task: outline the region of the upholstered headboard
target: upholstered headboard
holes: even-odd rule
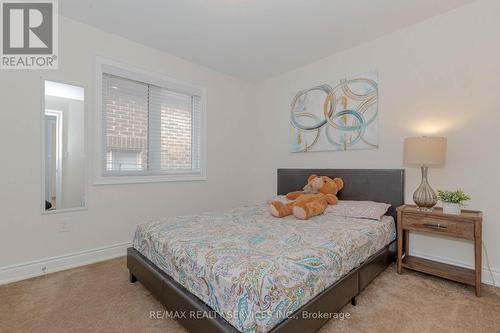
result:
[[[393,216],[396,220],[396,208],[404,204],[404,169],[278,169],[277,181],[278,189],[277,194],[282,195],[292,191],[300,190],[307,182],[307,178],[312,174],[331,177],[331,178],[338,177],[343,178],[345,185],[338,195],[339,199],[344,200],[365,200],[388,203],[392,205],[387,214]]]

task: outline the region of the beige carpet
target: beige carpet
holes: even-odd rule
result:
[[[7,285],[0,286],[0,332],[185,332],[181,326],[172,319],[158,320],[148,318],[150,311],[162,310],[161,306],[140,283],[132,284],[128,283],[128,274],[125,258],[116,259]],[[349,304],[341,311],[350,314],[350,319],[332,320],[325,325],[320,332],[471,332],[500,332],[500,298],[494,292],[492,287],[483,287],[483,297],[476,298],[471,287],[408,271],[401,275],[396,274],[395,267],[391,266],[369,285],[358,298],[358,305],[354,307]]]

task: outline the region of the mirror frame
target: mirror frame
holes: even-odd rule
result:
[[[89,117],[88,112],[88,87],[89,86],[55,78],[46,77],[40,76],[40,99],[41,105],[40,114],[41,134],[40,143],[41,153],[40,157],[41,171],[41,200],[40,204],[41,214],[46,215],[88,210],[88,195],[89,191],[88,184],[89,177],[88,172],[89,171],[88,164],[88,125],[88,121]],[[45,81],[49,81],[80,87],[84,89],[84,101],[83,109],[84,115],[83,134],[84,156],[84,166],[83,164],[84,172],[84,197],[85,205],[80,207],[66,208],[46,211],[45,206],[45,150],[45,85]]]

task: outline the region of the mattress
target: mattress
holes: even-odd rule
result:
[[[299,308],[396,238],[394,219],[385,215],[380,221],[343,217],[326,213],[306,221],[298,220],[292,216],[284,218],[274,218],[267,212],[267,204],[237,208],[223,213],[209,213],[171,218],[161,221],[152,221],[138,226],[134,238],[133,247],[150,260],[158,267],[213,309],[241,332],[267,332]]]

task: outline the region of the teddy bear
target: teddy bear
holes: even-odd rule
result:
[[[299,191],[291,192],[286,195],[286,199],[293,200],[288,203],[284,203],[278,200],[274,200],[271,204],[269,208],[270,213],[276,217],[284,217],[293,214],[297,219],[306,220],[311,217],[319,215],[323,213],[329,204],[332,205],[337,203],[338,199],[336,195],[344,186],[343,180],[339,178],[332,179],[326,176],[321,176],[311,175],[308,179],[307,185],[304,186],[303,191]]]

